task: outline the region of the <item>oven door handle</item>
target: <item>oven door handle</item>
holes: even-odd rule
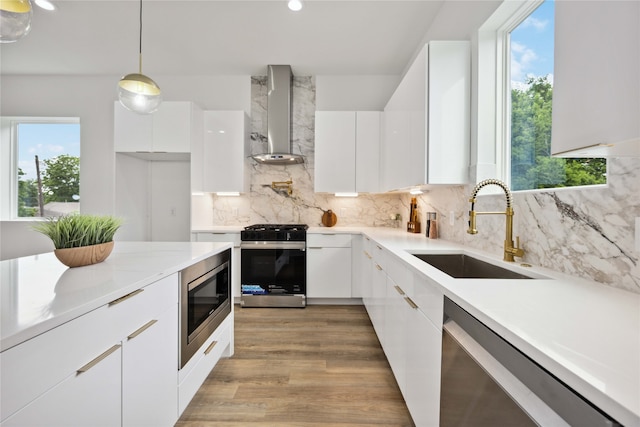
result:
[[[300,241],[296,241],[292,242],[288,241],[245,241],[241,242],[240,249],[252,249],[256,250],[267,249],[284,249],[299,250],[306,251],[306,242]]]

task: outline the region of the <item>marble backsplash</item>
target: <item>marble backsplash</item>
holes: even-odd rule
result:
[[[632,158],[609,159],[608,185],[588,188],[514,193],[514,235],[520,235],[521,245],[526,251],[523,261],[612,286],[640,293],[640,255],[634,248],[635,217],[640,217],[640,159]],[[404,227],[409,213],[410,194],[362,194],[356,198],[342,198],[314,192],[314,142],[315,86],[314,78],[295,76],[293,92],[293,152],[305,155],[305,164],[286,166],[261,165],[248,158],[245,165],[251,172],[250,193],[239,197],[221,197],[209,194],[194,197],[194,206],[208,213],[199,225],[240,226],[257,223],[303,223],[320,227],[323,212],[331,208],[339,218],[336,226],[369,226]],[[478,218],[478,235],[466,234],[469,206],[468,199],[474,185],[461,186],[436,186],[417,198],[423,222],[427,211],[437,211],[440,238],[460,243],[498,255],[502,254],[504,235],[504,215],[483,215]],[[252,154],[266,152],[266,77],[252,77],[251,86],[252,105],[251,118]],[[504,194],[491,195],[490,186],[481,190],[476,208],[481,211],[505,210]],[[293,180],[292,193],[272,189],[271,182]],[[399,221],[392,219],[398,212],[403,218]]]
[[[603,186],[514,193],[514,236],[519,235],[521,244],[525,251],[523,261],[633,292],[640,293],[640,253],[634,249],[635,218],[640,216],[640,158],[611,158],[608,163],[608,184]],[[466,234],[469,206],[469,200],[473,185],[449,187],[436,187],[418,198],[418,204],[422,213],[433,211],[437,212],[440,237],[496,254],[501,255],[504,241],[505,219],[503,215],[482,215],[477,218],[478,235]],[[480,191],[476,207],[477,211],[503,211],[506,204],[504,194],[497,186],[488,186]],[[403,212],[408,212],[410,197],[403,197]],[[498,195],[483,195],[492,189],[498,189]],[[449,222],[453,216],[453,226]]]
[[[303,223],[313,226],[319,226],[324,212],[330,209],[339,217],[336,226],[397,226],[398,222],[390,218],[398,212],[401,206],[401,194],[377,195],[361,195],[356,198],[337,197],[332,194],[314,193],[314,159],[315,81],[314,77],[294,76],[292,110],[293,118],[292,141],[292,152],[304,155],[305,164],[283,166],[259,164],[247,157],[244,166],[251,171],[250,193],[239,197],[222,197],[211,194],[193,197],[201,199],[194,202],[200,207],[212,211],[212,224],[202,224],[223,226],[244,225],[258,223]],[[251,78],[251,154],[266,153],[267,114],[266,75]],[[274,181],[280,182],[289,180],[293,181],[291,194],[284,190],[274,190],[271,185]]]

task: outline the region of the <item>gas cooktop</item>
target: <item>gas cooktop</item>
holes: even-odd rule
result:
[[[306,241],[306,230],[308,229],[308,225],[304,224],[256,224],[245,227],[241,232],[241,241]]]

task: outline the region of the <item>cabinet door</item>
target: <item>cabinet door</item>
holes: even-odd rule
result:
[[[557,1],[555,5],[555,56],[552,118],[553,122],[551,148],[552,153],[568,157],[596,157],[609,154],[632,155],[640,156],[640,77],[640,1],[591,2],[587,1],[573,2]],[[609,147],[596,145],[618,143],[625,141],[630,142]]]
[[[148,152],[152,151],[152,141],[153,135],[152,131],[153,125],[153,115],[143,115],[135,113],[127,109],[117,100],[114,104],[114,148],[116,152]]]
[[[440,376],[442,336],[442,329],[437,329],[427,318],[420,309],[407,305],[406,318],[404,326],[406,335],[405,360],[405,388],[403,392],[406,404],[416,425],[421,426],[439,426],[440,380]]]
[[[202,167],[203,173],[203,191],[210,192],[248,192],[250,180],[248,169],[244,165],[248,152],[249,135],[247,126],[248,122],[244,111],[204,111],[204,140],[203,157],[199,159],[192,159],[192,164],[198,162],[198,167]]]
[[[154,152],[183,153],[189,153],[191,149],[191,109],[192,103],[188,102],[163,102],[157,111],[151,115],[153,117],[152,136],[152,146]]]
[[[356,178],[355,191],[374,193],[380,191],[379,176],[379,159],[381,127],[381,113],[377,111],[358,111],[356,114],[356,162],[355,166]]]
[[[178,415],[178,308],[177,304],[173,304],[167,309],[150,319],[136,330],[132,330],[123,343],[122,375],[123,379],[122,398],[123,405],[122,414],[123,426],[167,426],[172,425],[177,421]]]
[[[361,261],[360,278],[362,299],[366,309],[370,313],[373,291],[373,259],[371,253],[371,240],[367,237],[363,235],[362,246],[362,250],[360,255]]]
[[[356,192],[356,113],[351,111],[317,111],[315,121],[315,180],[314,187],[316,192]]]
[[[387,292],[385,302],[385,333],[384,350],[401,392],[405,393],[406,373],[405,355],[407,347],[406,326],[409,309],[404,299],[405,295],[404,291],[387,275]]]
[[[32,427],[43,426],[76,426],[80,427],[93,426],[102,426],[109,427],[121,425],[121,349],[119,344],[114,346],[92,360],[95,364],[79,367],[84,372],[74,372],[64,380],[12,416],[2,422],[2,427],[19,426],[27,426]]]
[[[470,84],[471,54],[469,41],[436,41],[429,43],[428,68],[428,100],[426,108],[428,113],[427,128],[427,158],[425,184],[465,184],[468,180],[470,133]]]
[[[351,248],[315,247],[309,247],[307,250],[307,297],[335,298],[351,298]]]

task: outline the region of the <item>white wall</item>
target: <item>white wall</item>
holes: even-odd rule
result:
[[[316,89],[316,111],[382,111],[387,102],[395,90],[400,81],[400,76],[394,75],[345,76],[329,75],[319,75],[315,77]]]
[[[81,128],[81,181],[80,192],[82,213],[115,214],[115,155],[113,147],[113,102],[117,100],[116,86],[121,76],[24,76],[2,75],[0,79],[0,116],[50,116],[79,117]],[[250,110],[250,76],[157,76],[153,75],[163,91],[163,99],[169,101],[194,101],[204,109]],[[0,236],[0,246],[3,259],[27,254],[25,249],[33,248],[32,254],[44,251],[38,234],[22,226],[3,224]],[[20,245],[21,250],[14,250],[16,244]]]

